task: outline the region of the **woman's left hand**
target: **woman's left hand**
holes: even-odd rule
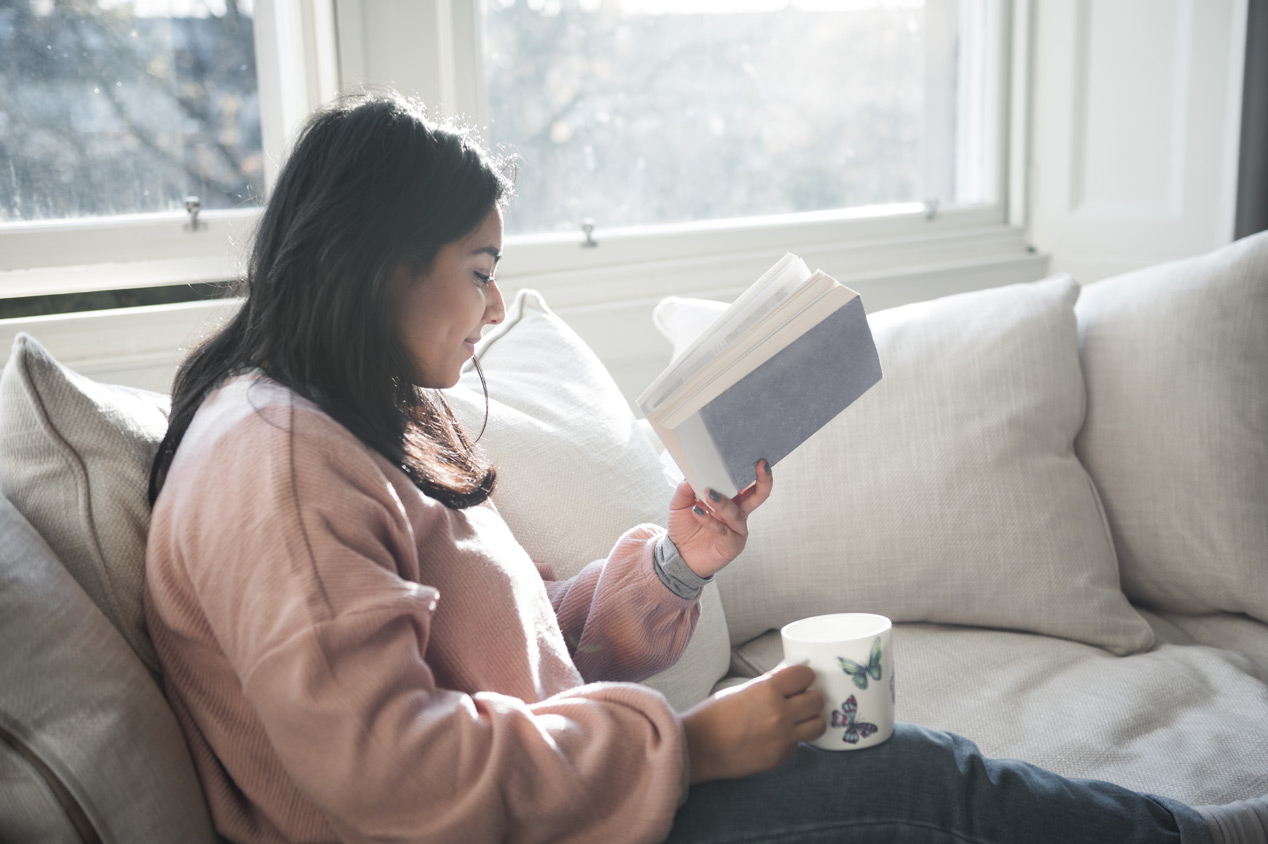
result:
[[[744,549],[748,534],[747,517],[770,496],[773,480],[768,462],[760,459],[757,465],[757,482],[730,500],[711,490],[706,491],[707,502],[697,499],[693,490],[685,481],[679,485],[670,503],[668,522],[669,539],[674,543],[685,563],[700,577],[710,577],[729,563]]]

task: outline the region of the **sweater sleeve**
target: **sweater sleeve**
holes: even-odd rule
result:
[[[550,580],[549,569],[545,569],[547,591],[576,666],[586,681],[614,680],[639,681],[671,666],[682,654],[690,640],[700,613],[699,596],[686,600],[670,590],[656,572],[654,562],[655,548],[665,532],[654,525],[639,525],[622,535],[606,559],[592,562],[569,580]]]
[[[271,753],[302,796],[316,806],[345,841],[658,841],[664,837],[686,789],[687,767],[681,722],[661,696],[638,685],[614,683],[586,685],[533,702],[491,692],[464,693],[439,687],[427,660],[438,590],[399,576],[399,559],[417,550],[400,498],[371,455],[332,421],[308,412],[317,422],[298,424],[293,410],[288,423],[258,417],[241,423],[247,431],[220,446],[192,480],[218,495],[173,493],[180,503],[165,514],[206,619],[236,678],[256,729],[243,736],[210,737],[221,762],[247,793],[265,794],[272,785],[261,775]],[[652,535],[646,531],[622,540],[617,569],[647,556]],[[574,613],[564,594],[565,616]]]

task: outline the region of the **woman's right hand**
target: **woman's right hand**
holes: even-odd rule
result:
[[[744,684],[724,690],[700,703],[682,717],[691,765],[690,780],[693,785],[711,780],[739,778],[773,768],[791,758],[799,741],[814,740],[825,732],[826,724],[822,716],[823,696],[809,688],[814,680],[814,670],[802,665],[791,665],[778,668]]]

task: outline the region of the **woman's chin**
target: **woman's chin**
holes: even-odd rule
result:
[[[414,379],[414,386],[421,389],[449,389],[457,385],[460,379],[461,371],[461,367],[459,369],[451,373],[443,375],[421,375]]]

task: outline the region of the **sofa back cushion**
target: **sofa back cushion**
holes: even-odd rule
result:
[[[533,559],[549,564],[560,578],[572,576],[593,560],[605,558],[622,532],[640,523],[665,524],[673,486],[666,478],[655,451],[639,426],[629,405],[595,354],[546,304],[539,293],[525,289],[508,306],[506,319],[484,335],[477,351],[488,382],[489,408],[487,427],[479,444],[498,468],[499,475],[493,498],[502,516]],[[701,596],[701,614],[688,648],[673,667],[646,681],[681,711],[702,699],[727,671],[730,651],[726,621],[715,584],[708,584]],[[473,437],[484,425],[485,401],[478,376],[469,364],[458,386],[445,394]]]
[[[145,630],[142,603],[146,535],[151,515],[146,493],[151,460],[167,426],[168,398],[147,391],[103,385],[62,366],[30,335],[18,334],[0,380],[0,490],[49,543],[58,558],[157,679],[160,663]]]
[[[115,841],[142,844],[165,842],[211,842],[215,840],[204,798],[180,728],[156,685],[130,648],[54,556],[51,549],[8,500],[0,496],[0,654],[0,792],[0,841],[42,842]]]
[[[734,644],[801,617],[840,611],[874,611],[898,621],[928,621],[1028,631],[1086,642],[1123,654],[1150,647],[1151,628],[1130,605],[1119,587],[1115,553],[1094,486],[1073,452],[1073,440],[1083,421],[1084,395],[1073,306],[1080,288],[1069,276],[964,294],[875,313],[869,318],[884,373],[881,382],[774,468],[774,495],[750,519],[751,534],[745,552],[717,577]],[[662,306],[656,324],[686,334],[700,329],[724,306],[677,299]],[[686,310],[698,311],[694,326],[687,328]]]
[[[1194,614],[1218,611],[1245,614],[1268,622],[1268,233],[1257,234],[1206,255],[1160,265],[1087,285],[1076,307],[1080,327],[1081,355],[1088,392],[1087,418],[1075,446],[1100,491],[1118,551],[1124,591],[1136,602],[1159,609]]]

